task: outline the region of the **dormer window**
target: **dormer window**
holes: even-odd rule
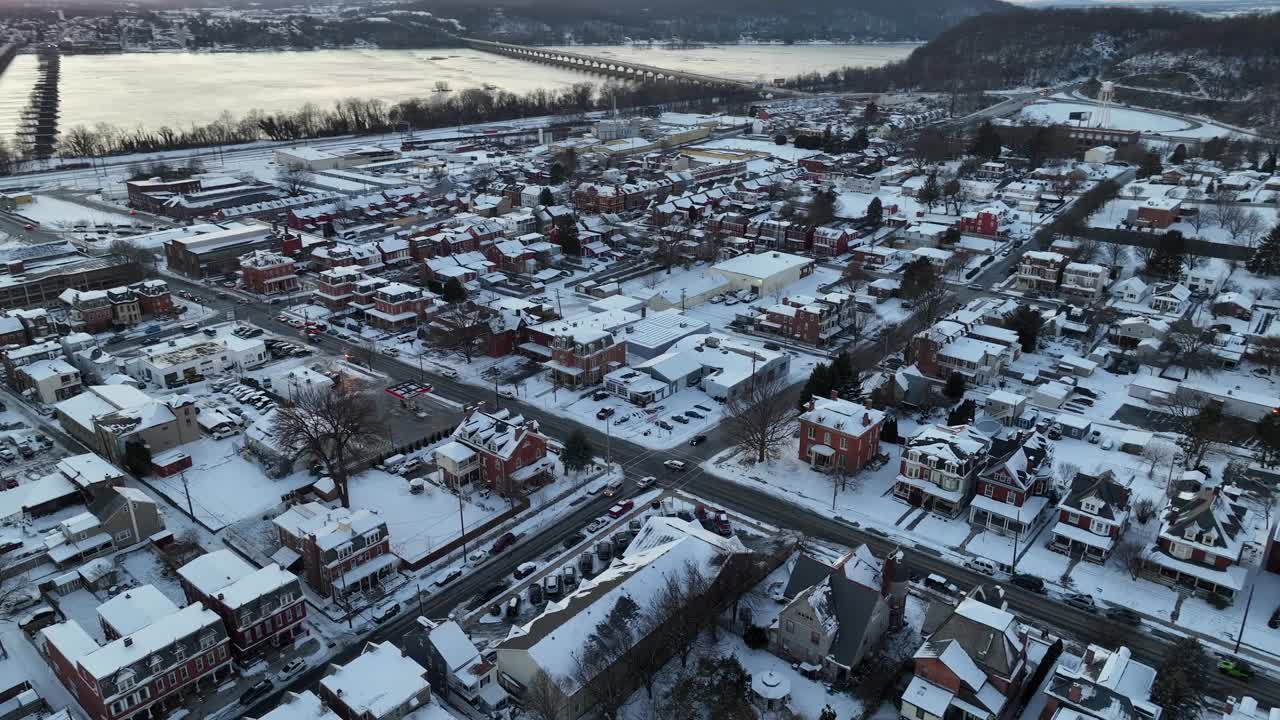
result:
[[[131,689],[135,683],[135,677],[133,672],[129,670],[124,670],[118,674],[116,682],[118,692],[125,692]]]
[[[1190,526],[1185,529],[1184,536],[1187,539],[1192,541],[1196,540],[1197,534],[1198,529],[1194,526]]]

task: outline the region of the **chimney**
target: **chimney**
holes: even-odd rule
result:
[[[1081,702],[1083,694],[1082,689],[1079,683],[1073,683],[1069,689],[1068,694],[1069,701],[1074,704],[1078,704]]]
[[[889,598],[891,591],[891,584],[897,562],[900,560],[901,552],[897,551],[886,556],[882,564],[882,570],[880,575],[881,583],[880,593],[882,597]]]
[[[123,643],[125,647],[131,647],[134,641],[132,637],[123,637]]]
[[[833,400],[839,400],[838,392],[837,391],[833,389],[830,394],[830,399]]]
[[[809,411],[815,410],[816,406],[816,400],[811,397],[808,402],[807,409]]]
[[[865,427],[870,424],[870,419],[868,413],[864,412],[862,419],[862,425]]]

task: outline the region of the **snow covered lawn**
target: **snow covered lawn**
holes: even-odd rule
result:
[[[269,478],[260,464],[240,453],[244,440],[239,436],[220,440],[205,438],[180,446],[180,450],[192,457],[193,466],[183,473],[164,478],[148,476],[147,483],[163,494],[176,506],[184,509],[188,507],[184,479],[190,492],[191,506],[197,519],[215,532],[226,526],[256,514],[279,503],[284,495],[315,481],[306,471],[295,472],[277,481]]]
[[[1208,138],[1222,136],[1230,137],[1239,134],[1228,128],[1181,116],[1113,106],[1110,111],[1110,120],[1108,127],[1152,133]],[[1038,101],[1022,109],[1021,114],[1026,119],[1039,122],[1069,123],[1072,112],[1090,112],[1092,125],[1096,125],[1099,119],[1099,108],[1097,104],[1079,101],[1067,101],[1052,99]]]
[[[92,226],[130,227],[139,223],[138,219],[125,213],[115,213],[57,198],[44,195],[35,195],[33,202],[18,209],[18,214],[39,224],[55,229],[85,228]]]

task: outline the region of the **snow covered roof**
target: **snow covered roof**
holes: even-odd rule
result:
[[[527,433],[536,433],[536,422],[527,421],[520,415],[513,415],[509,409],[500,409],[493,412],[475,411],[463,421],[453,433],[455,440],[471,448],[493,453],[504,459],[508,459],[519,448]]]
[[[314,501],[294,506],[272,520],[276,527],[296,537],[304,538],[315,534],[317,544],[323,551],[339,546],[358,536],[384,525],[383,519],[375,512],[365,509],[352,510],[342,507],[330,509]]]
[[[467,665],[479,655],[478,650],[457,622],[453,620],[447,620],[429,631],[429,640],[443,659],[450,672],[455,672]]]
[[[308,690],[301,693],[285,692],[276,707],[265,715],[259,716],[256,720],[340,720],[340,716],[327,708],[315,694]]]
[[[583,681],[576,669],[574,657],[596,626],[625,598],[643,610],[651,604],[660,592],[667,577],[683,577],[689,564],[699,567],[709,578],[714,578],[729,555],[744,552],[737,538],[727,539],[693,527],[693,523],[667,518],[653,518],[648,523],[662,522],[656,526],[642,528],[635,542],[639,543],[595,578],[583,581],[575,591],[559,601],[548,603],[543,612],[525,625],[514,627],[498,650],[525,650],[535,664],[552,678],[567,696],[580,690]],[[669,531],[679,536],[667,542],[656,541],[653,536],[665,536]]]
[[[343,703],[358,715],[368,713],[371,717],[380,718],[407,704],[410,700],[429,689],[425,669],[390,642],[368,644],[363,653],[344,666],[335,667],[332,673],[320,681],[321,686],[334,695],[341,697]]]
[[[711,269],[756,278],[765,279],[794,268],[812,264],[816,261],[810,258],[774,251],[766,251],[753,254],[744,254],[716,264]]]
[[[955,426],[930,425],[921,429],[916,435],[909,439],[907,445],[909,449],[945,460],[961,464],[990,446],[990,440],[967,425]]]
[[[853,437],[859,437],[873,428],[877,427],[884,419],[884,413],[855,402],[841,399],[813,398],[813,410],[808,410],[800,416],[801,421],[810,423],[824,428],[828,428]]]
[[[229,549],[222,549],[199,556],[178,569],[179,576],[204,595],[213,596],[219,591],[254,571],[254,567]]]
[[[124,472],[96,454],[89,453],[65,457],[56,464],[57,471],[77,486],[83,488],[102,483],[108,483],[124,479]]]
[[[226,636],[221,619],[197,601],[140,629],[132,634],[116,640],[79,657],[78,662],[90,675],[99,680],[109,677],[120,669],[139,661],[183,638],[205,629],[215,632],[220,639]]]
[[[121,636],[129,635],[153,623],[178,611],[178,606],[150,583],[120,593],[98,606],[97,613],[101,621]]]
[[[297,577],[274,562],[264,567],[258,569],[223,588],[218,595],[222,603],[232,610],[237,609],[268,594],[297,582]]]

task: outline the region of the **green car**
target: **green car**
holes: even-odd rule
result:
[[[1247,680],[1253,677],[1253,671],[1243,661],[1223,660],[1218,663],[1218,668],[1219,672],[1230,677],[1243,680]]]

